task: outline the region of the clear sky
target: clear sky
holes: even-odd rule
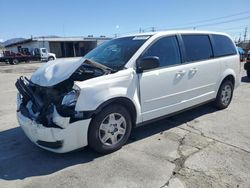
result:
[[[250,37],[250,0],[157,0],[66,0],[0,0],[0,40],[5,40],[16,37],[23,37],[28,38],[32,35],[37,36],[55,35],[62,36],[83,36],[92,35],[97,36],[104,35],[113,37],[116,33],[119,36],[131,33],[138,32],[140,27],[146,31],[152,30],[154,26],[156,30],[163,29],[194,27],[200,30],[209,30],[226,32],[230,34],[234,39],[244,35],[244,28],[248,25],[248,40]]]

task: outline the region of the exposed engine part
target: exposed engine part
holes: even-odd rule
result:
[[[75,117],[74,114],[75,113],[74,106],[69,107],[62,105],[62,101],[64,97],[67,93],[71,91],[75,81],[82,81],[107,74],[107,72],[98,67],[93,66],[88,64],[84,64],[78,68],[68,79],[61,82],[53,86],[49,87],[45,87],[34,84],[30,80],[25,77],[20,77],[15,84],[19,92],[22,97],[22,103],[20,109],[25,114],[30,116],[28,117],[46,126],[51,127],[49,126],[56,127],[52,119],[52,115],[55,109],[62,117]],[[32,113],[27,111],[27,105],[32,108]],[[31,114],[33,114],[31,118]]]

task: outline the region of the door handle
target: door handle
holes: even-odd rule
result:
[[[185,70],[181,70],[181,71],[176,72],[176,77],[178,78],[184,75],[186,72]]]
[[[192,68],[188,71],[192,74],[194,74],[199,70],[196,68]]]

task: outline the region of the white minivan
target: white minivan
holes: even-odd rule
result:
[[[239,74],[240,68],[239,56],[235,45],[229,36],[222,33],[198,31],[165,31],[152,33],[143,33],[117,38],[102,44],[81,58],[59,59],[43,65],[30,78],[20,77],[15,84],[18,90],[17,101],[17,118],[21,127],[30,140],[40,147],[58,153],[68,152],[88,145],[95,150],[102,153],[109,153],[119,149],[125,144],[131,133],[132,128],[170,115],[211,101],[220,109],[227,108],[231,101],[234,89],[240,84]]]

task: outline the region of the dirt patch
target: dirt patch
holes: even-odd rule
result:
[[[17,65],[9,65],[5,64],[0,66],[0,73],[22,73],[20,74],[32,73],[38,69],[42,64],[43,66],[43,63],[33,62],[35,63],[21,63]]]
[[[23,69],[25,68],[17,69],[0,69],[0,73],[30,73],[35,71],[36,69],[37,71],[37,67],[30,67],[32,68],[27,68]]]

